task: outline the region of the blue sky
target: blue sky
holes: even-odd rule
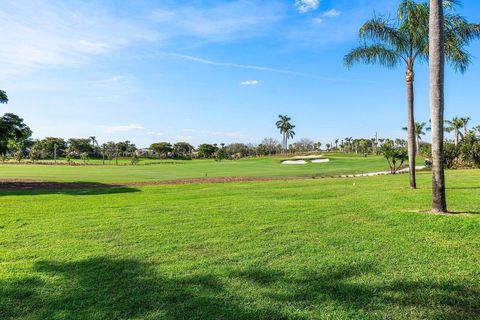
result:
[[[406,115],[404,69],[388,70],[374,66],[357,66],[348,71],[343,64],[343,56],[358,43],[357,32],[362,23],[377,13],[394,15],[398,1],[392,0],[294,0],[170,1],[137,0],[69,1],[4,0],[0,8],[0,30],[2,34],[0,53],[0,88],[7,91],[11,102],[1,107],[2,112],[13,112],[22,116],[35,132],[35,139],[46,136],[79,137],[97,136],[100,142],[129,139],[141,147],[156,141],[188,141],[194,144],[203,143],[259,142],[264,137],[280,137],[274,125],[278,114],[289,114],[296,125],[297,139],[306,137],[325,143],[348,136],[373,136],[377,131],[380,137],[402,137]],[[448,70],[446,88],[446,117],[471,115],[473,124],[480,125],[480,43],[475,43],[468,49],[474,55],[473,64],[464,76]],[[416,86],[416,115],[418,120],[428,121],[428,65],[417,65]],[[465,0],[459,11],[471,21],[480,22],[480,1]]]

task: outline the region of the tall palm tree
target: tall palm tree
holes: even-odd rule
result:
[[[5,104],[8,103],[8,97],[5,91],[1,90],[0,91],[0,102],[1,104]]]
[[[432,129],[431,128],[426,126],[428,125],[424,122],[415,122],[415,126],[416,146],[416,151],[418,152],[420,148],[420,143],[422,140],[422,135],[423,137],[426,133],[426,131],[430,131]],[[407,127],[403,127],[402,129],[406,131],[407,131]]]
[[[446,48],[445,41],[445,21],[442,0],[430,0],[429,31],[429,50],[430,86],[430,107],[431,119],[432,141],[432,211],[442,213],[447,211],[446,195],[445,191],[444,158],[444,77],[445,52]]]
[[[91,140],[93,149],[94,150],[94,154],[97,155],[97,151],[98,143],[95,136],[90,136],[89,139]]]
[[[391,23],[388,19],[381,17],[376,17],[366,22],[359,31],[359,36],[364,44],[350,51],[345,57],[345,64],[349,67],[358,62],[369,64],[379,64],[392,69],[402,63],[406,68],[408,148],[410,176],[410,188],[416,188],[415,169],[415,131],[414,108],[414,69],[416,62],[428,59],[429,49],[429,13],[430,9],[428,3],[420,4],[413,0],[401,0],[398,9],[396,23]],[[452,13],[445,16],[445,35],[444,40],[446,58],[453,67],[460,72],[465,72],[470,62],[470,55],[464,48],[473,40],[480,37],[480,25],[468,23],[463,17]],[[453,0],[444,2],[453,8]]]
[[[462,123],[463,121],[463,137],[465,138],[467,136],[468,130],[468,125],[471,119],[470,117],[463,117],[464,118],[461,118]]]
[[[288,141],[289,139],[294,137],[296,133],[292,130],[296,127],[290,123],[291,119],[291,118],[286,115],[278,115],[279,119],[276,123],[277,129],[279,129],[281,134],[282,134],[282,146],[285,152],[287,150],[288,146]]]
[[[445,120],[445,125],[446,123],[447,127],[445,127],[445,131],[450,132],[454,131],[454,143],[456,147],[459,143],[460,137],[463,134],[459,131],[464,127],[464,122],[461,118],[455,117],[451,120]]]

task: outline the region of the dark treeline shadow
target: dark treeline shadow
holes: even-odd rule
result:
[[[60,194],[84,196],[89,195],[101,195],[108,194],[129,193],[138,192],[141,190],[119,184],[106,184],[102,183],[77,181],[73,182],[60,182],[38,181],[0,181],[0,196],[14,195],[19,196],[26,196],[46,194]]]
[[[35,319],[208,319],[307,319],[301,313],[329,303],[329,313],[333,303],[340,313],[367,319],[406,317],[429,319],[477,319],[480,311],[480,292],[477,285],[452,281],[398,280],[379,283],[357,282],[362,275],[378,272],[372,264],[359,264],[334,266],[323,272],[304,272],[294,276],[281,271],[264,268],[252,268],[233,271],[222,277],[211,274],[163,276],[154,266],[134,260],[116,260],[104,256],[76,262],[37,262],[31,276],[7,281],[0,281],[0,319],[30,318]],[[225,284],[227,279],[240,281],[253,288],[260,288],[253,297],[241,297]],[[255,299],[262,299],[256,304]]]

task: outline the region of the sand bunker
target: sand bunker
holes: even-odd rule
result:
[[[312,160],[311,163],[325,163],[330,162],[330,159],[314,159],[316,160]]]
[[[289,165],[304,165],[308,163],[304,160],[286,160],[282,162],[282,164]]]

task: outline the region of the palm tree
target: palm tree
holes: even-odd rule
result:
[[[6,92],[2,90],[0,90],[0,103],[3,104],[9,103],[8,102],[8,98]]]
[[[463,117],[464,118],[461,118],[462,123],[463,121],[463,133],[464,131],[463,135],[464,139],[467,135],[468,131],[468,125],[471,119],[470,117]]]
[[[427,133],[424,131],[429,131],[432,129],[431,128],[426,126],[428,125],[424,122],[420,123],[421,122],[415,122],[415,126],[416,144],[416,151],[418,152],[420,148],[420,143],[422,140],[422,136],[423,136]],[[407,127],[403,127],[402,129],[406,131],[407,131]]]
[[[449,132],[449,133],[453,131],[454,133],[454,142],[455,146],[458,146],[459,141],[462,134],[459,130],[464,127],[464,122],[461,118],[455,117],[451,120],[445,120],[445,124],[448,126],[445,129],[445,131]]]
[[[278,115],[279,119],[276,123],[277,129],[279,129],[281,134],[282,134],[282,146],[285,152],[287,150],[288,146],[288,141],[289,139],[294,137],[296,133],[292,130],[296,127],[290,123],[291,119],[291,118],[285,115]]]
[[[415,158],[416,154],[415,145],[414,96],[414,72],[415,62],[428,59],[429,47],[428,37],[429,27],[429,13],[430,9],[428,4],[418,4],[413,0],[401,0],[399,5],[396,23],[392,24],[388,19],[381,17],[376,17],[365,23],[361,28],[359,32],[360,39],[365,42],[361,46],[352,50],[345,57],[345,64],[349,67],[358,62],[369,64],[377,63],[390,69],[402,64],[406,67],[408,147],[410,175],[410,188],[416,188],[415,169]],[[470,63],[470,55],[464,48],[473,40],[480,37],[480,25],[468,23],[462,16],[448,13],[445,17],[445,50],[447,59],[455,69],[463,73]],[[455,1],[444,1],[449,4]]]
[[[90,136],[89,139],[91,140],[93,149],[94,150],[94,154],[97,155],[97,151],[98,143],[95,136]]]
[[[437,212],[447,212],[447,207],[445,190],[444,159],[444,77],[445,52],[446,50],[445,39],[445,21],[443,9],[443,0],[430,0],[429,33],[429,57],[430,79],[430,107],[431,119],[432,141],[432,211]]]
[[[338,151],[338,147],[339,139],[335,139],[335,151]]]

